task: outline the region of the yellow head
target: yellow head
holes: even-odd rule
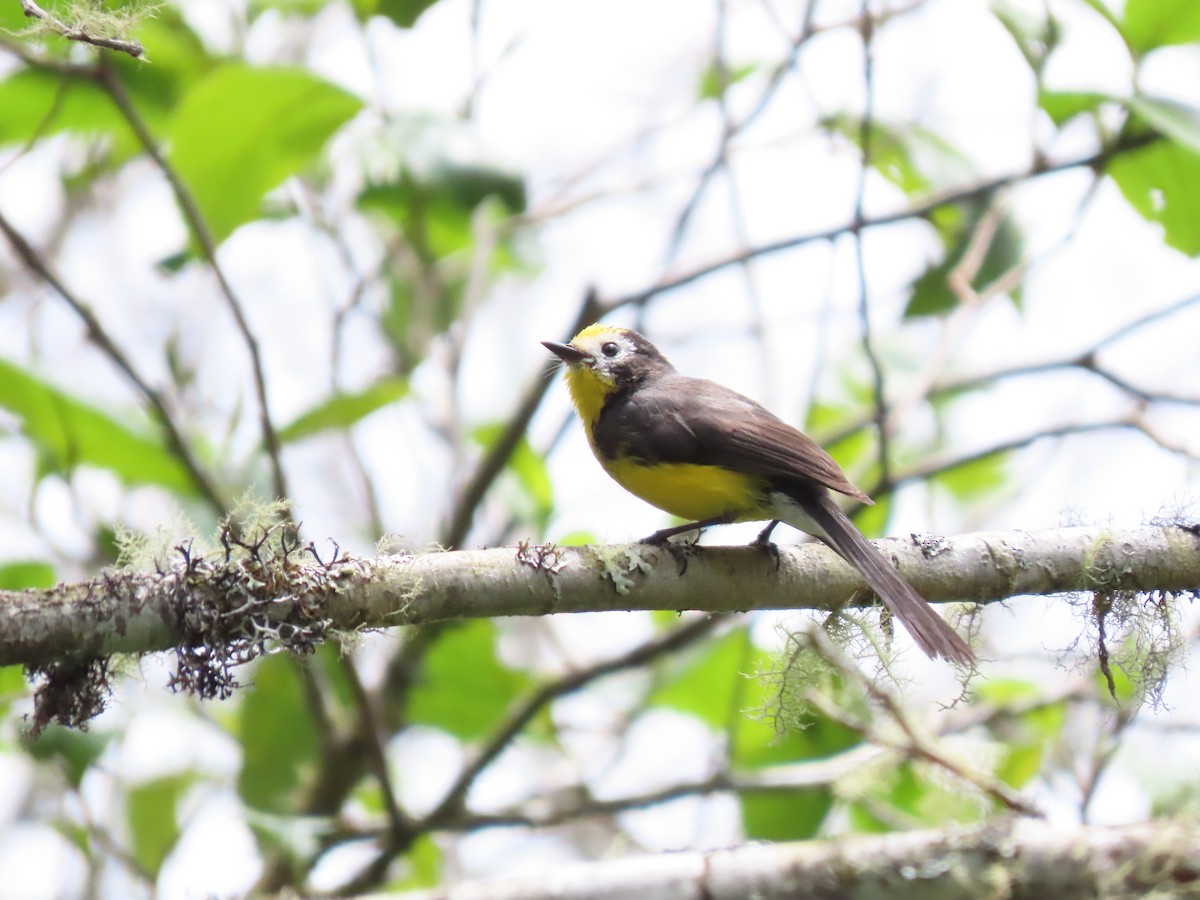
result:
[[[565,363],[565,379],[574,405],[589,432],[599,416],[607,398],[615,392],[632,388],[654,377],[673,371],[671,365],[650,342],[636,332],[597,323],[584,328],[567,344],[542,342]]]

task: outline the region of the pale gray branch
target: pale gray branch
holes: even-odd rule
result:
[[[636,609],[730,611],[794,608],[836,609],[848,602],[871,603],[859,575],[821,544],[781,549],[779,570],[770,555],[755,547],[705,547],[693,555],[683,576],[667,551],[644,545],[508,548],[341,560],[328,566],[293,551],[290,557],[255,562],[182,556],[159,573],[108,573],[90,581],[37,591],[0,592],[0,665],[33,664],[200,645],[210,636],[226,642],[232,636],[283,640],[300,629],[306,636],[332,629],[378,628],[467,618]],[[992,602],[1019,595],[1043,595],[1091,589],[1176,592],[1200,588],[1200,536],[1185,527],[1165,526],[1132,528],[1084,527],[968,534],[949,538],[916,535],[879,541],[881,550],[930,601]]]
[[[546,873],[507,877],[400,895],[409,900],[521,900],[552,895],[560,900],[652,897],[658,900],[825,897],[888,897],[898,900],[934,897],[1052,897],[1056,900],[1092,900],[1099,897],[1192,896],[1200,879],[1200,830],[1192,823],[1165,821],[1110,828],[1069,829],[1033,820],[1008,820],[968,828],[840,837],[826,841],[750,845],[711,851],[668,853],[557,867],[549,880]]]

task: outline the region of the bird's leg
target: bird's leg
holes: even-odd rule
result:
[[[698,550],[695,540],[684,547],[669,540],[674,536],[692,531],[698,531],[709,526],[729,523],[732,518],[728,516],[720,516],[659,530],[637,542],[665,548],[676,561],[679,568],[679,575],[683,575],[687,569],[689,556]]]
[[[720,516],[688,523],[659,530],[637,542],[655,545],[661,545],[667,542],[669,538],[691,531],[699,530],[714,525],[727,524],[732,520],[727,516]]]
[[[759,547],[768,551],[774,560],[776,572],[780,567],[780,555],[778,547],[774,542],[770,540],[770,536],[776,526],[780,525],[780,520],[776,519],[770,521],[751,543],[751,546]]]

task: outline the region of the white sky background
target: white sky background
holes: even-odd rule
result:
[[[531,278],[497,284],[470,326],[458,403],[469,425],[502,419],[547,360],[538,340],[562,338],[589,284],[606,297],[633,291],[742,247],[837,226],[851,218],[858,175],[857,151],[813,132],[821,115],[863,105],[859,40],[845,30],[817,37],[803,55],[802,72],[733,148],[736,195],[720,175],[697,211],[677,259],[664,258],[674,222],[714,149],[721,124],[713,104],[696,107],[697,84],[713,48],[714,4],[688,1],[483,2],[478,62],[486,76],[471,119],[426,135],[430,155],[501,164],[528,175],[534,217],[597,197],[550,218],[537,235]],[[800,422],[815,378],[822,397],[838,398],[838,373],[848,364],[862,377],[853,242],[848,238],[764,258],[749,272],[758,297],[751,301],[743,275],[732,268],[653,302],[644,328],[682,371],[726,382]],[[1063,356],[1135,317],[1200,290],[1200,265],[1167,248],[1106,181],[1065,249],[1046,255],[1065,235],[1088,180],[1073,172],[1040,179],[1010,197],[1036,265],[1027,283],[1023,311],[996,299],[955,351],[948,368],[963,373]],[[152,264],[180,247],[185,236],[166,186],[135,164],[111,189],[107,216],[72,232],[59,264],[153,381],[165,378],[160,352],[168,328],[177,327],[213,424],[223,423],[249,379],[243,353],[204,273],[163,280]],[[1033,82],[1015,47],[982,0],[935,0],[882,31],[875,47],[875,114],[882,120],[917,121],[956,144],[973,166],[962,182],[1023,170],[1049,130],[1030,110]],[[303,63],[366,99],[371,109],[335,144],[335,156],[383,165],[412,131],[404,123],[422,114],[452,121],[472,88],[469,2],[442,0],[408,33],[377,19],[365,48],[345,8],[326,9],[306,45],[293,22],[268,13],[240,39],[228,3],[194,0],[185,5],[191,21],[220,46],[243,41],[252,62],[277,61],[299,46]],[[1195,493],[1196,468],[1139,437],[1115,433],[1035,446],[1014,464],[1012,493],[1003,504],[964,511],[920,488],[901,490],[892,521],[895,532],[1054,526],[1066,518],[1134,525]],[[291,420],[329,387],[327,323],[352,282],[328,244],[300,221],[252,223],[226,241],[220,256],[264,342],[276,422]],[[454,473],[443,447],[427,439],[411,407],[381,411],[358,428],[360,446],[383,490],[385,525],[418,545],[433,539]],[[911,224],[868,232],[865,247],[872,315],[892,390],[900,397],[940,339],[937,322],[894,327],[906,301],[905,286],[938,249],[930,229]],[[129,406],[131,394],[106,361],[89,352],[70,313],[38,289],[0,306],[0,355],[37,362],[82,397]],[[1044,423],[1111,416],[1122,400],[1079,376],[1012,384],[957,408],[952,426],[956,446],[981,447]],[[109,716],[136,723],[108,760],[116,777],[143,778],[179,758],[167,746],[211,748],[186,758],[232,778],[238,763],[209,727],[173,712],[154,663],[143,694],[136,685]],[[574,426],[549,459],[559,508],[549,538],[582,529],[616,542],[662,526],[663,516],[607,481]],[[252,846],[229,796],[197,799],[196,825],[162,876],[164,897],[236,890],[254,879]],[[104,473],[81,473],[69,488],[50,478],[36,492],[37,511],[55,550],[83,555],[94,519],[121,517],[148,531],[171,519],[171,509],[149,490],[126,497]],[[360,533],[353,479],[336,465],[334,450],[315,442],[285,454],[300,517],[310,537],[333,536],[354,552],[369,552],[375,536]],[[1047,72],[1051,87],[1131,91],[1125,54],[1095,14],[1071,0],[1049,4],[1065,25],[1066,41]],[[1104,358],[1143,387],[1196,392],[1200,310],[1114,347]],[[59,837],[35,826],[8,827],[33,774],[17,755],[0,756],[0,871],[29,874],[16,897],[56,897],[46,869],[15,865],[34,851],[59,861],[51,875],[81,871]],[[0,205],[37,243],[59,214],[55,162],[71,148],[58,139],[0,172]],[[1048,658],[1079,629],[1067,613],[1037,602],[989,614],[984,639],[1009,654]],[[642,721],[615,781],[648,784],[662,777],[654,748],[669,739],[673,754],[668,779],[709,764],[702,740],[685,737],[690,724],[668,716]],[[737,839],[728,802],[683,801],[631,825],[640,839],[719,845]],[[504,830],[469,838],[466,874],[511,870],[572,857],[567,842]],[[12,557],[45,555],[47,538],[12,530],[22,517],[34,460],[13,442],[4,442],[0,501]],[[734,2],[725,26],[731,64],[776,60],[783,45],[779,26],[758,2]],[[623,614],[561,623],[560,638],[583,660],[644,636],[645,620]],[[1200,105],[1200,52],[1166,50],[1143,72],[1142,89]],[[1146,814],[1145,773],[1132,753],[1100,789],[1096,819],[1118,822]],[[376,337],[353,328],[343,383],[364,384],[378,375],[387,358]],[[454,754],[437,735],[414,734],[392,748],[402,768]],[[1200,454],[1194,414],[1176,410],[1154,414],[1164,435]],[[569,411],[564,388],[554,387],[532,435],[544,447]],[[437,354],[414,380],[429,407],[441,405],[448,387]],[[538,763],[521,756],[481,784],[481,796],[500,795]],[[899,192],[875,176],[866,194],[868,216],[905,207]],[[1193,772],[1200,758],[1194,741],[1178,741],[1155,768]],[[1072,788],[1062,784],[1036,798],[1066,822],[1072,816]],[[563,705],[561,714],[596,724],[613,712],[588,699]],[[735,119],[759,95],[761,72],[730,92]],[[945,673],[914,659],[912,670],[934,696],[949,688]],[[1189,722],[1200,718],[1184,676],[1168,698]],[[1083,129],[1044,150],[1063,158],[1090,151]],[[852,19],[859,4],[825,0],[818,22]],[[256,439],[253,415],[229,439],[245,454]],[[1012,672],[1042,671],[1049,684],[1069,676],[1048,663],[1031,669],[1027,658]],[[794,32],[801,4],[775,4],[780,23]],[[104,816],[109,788],[94,782],[84,794]],[[708,535],[721,543],[750,537],[756,525]],[[918,410],[903,425],[917,437],[932,426]],[[361,228],[362,266],[380,252]],[[215,848],[229,864],[219,872],[205,860]],[[600,769],[594,748],[579,754]]]

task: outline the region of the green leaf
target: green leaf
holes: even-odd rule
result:
[[[773,841],[788,841],[807,840],[816,836],[826,816],[833,805],[833,793],[829,787],[806,787],[782,793],[746,793],[739,796],[744,834],[748,840]]]
[[[106,135],[118,141],[125,150],[132,151],[135,143],[123,119],[104,90],[95,82],[71,79],[48,71],[25,69],[17,72],[0,83],[0,108],[5,112],[0,118],[0,145],[31,142],[38,138],[68,131],[83,135]]]
[[[1124,101],[1129,109],[1139,118],[1153,129],[1162,133],[1172,140],[1195,152],[1200,152],[1200,109],[1170,100],[1144,96],[1137,96]]]
[[[959,297],[950,289],[948,278],[962,260],[988,207],[986,199],[966,203],[956,214],[945,214],[934,219],[946,248],[946,255],[940,263],[929,265],[913,284],[910,299],[904,313],[905,318],[943,315],[960,305]],[[1019,226],[1010,214],[1006,212],[992,235],[982,262],[971,284],[976,291],[983,291],[994,281],[1022,263],[1024,242]],[[1011,291],[1015,303],[1020,304],[1020,288]]]
[[[1126,667],[1114,664],[1110,661],[1109,667],[1112,677],[1112,693],[1107,678],[1098,665],[1092,676],[1097,694],[1106,704],[1126,706],[1137,700],[1141,687],[1136,678],[1131,676]]]
[[[161,441],[136,433],[98,409],[74,398],[13,364],[0,360],[0,406],[22,419],[22,433],[28,436],[38,451],[40,474],[67,472],[79,465],[91,465],[111,471],[128,484],[155,484],[182,495],[193,495],[196,489],[186,469]]]
[[[803,729],[781,731],[771,711],[777,702],[774,678],[762,674],[773,666],[771,655],[753,645],[747,628],[739,628],[703,647],[703,652],[689,654],[681,668],[677,659],[663,665],[660,685],[648,697],[649,705],[666,707],[696,715],[715,729],[730,734],[731,763],[738,769],[755,769],[828,756],[859,743],[857,735],[820,716],[809,716]],[[746,837],[757,840],[797,840],[810,838],[817,833],[834,799],[827,786],[770,794],[747,793],[739,797]]]
[[[355,674],[352,659],[346,655],[346,647],[338,641],[327,641],[316,648],[314,653],[310,658],[312,667],[319,670],[323,678],[324,695],[329,702],[327,712],[331,717],[340,714],[342,718],[338,722],[348,724],[361,717],[360,690],[354,683]]]
[[[560,536],[553,541],[560,546],[583,546],[600,543],[598,536],[593,532],[582,530],[576,530]],[[669,614],[677,619],[677,614],[672,612]]]
[[[1044,748],[1039,744],[1033,743],[1015,744],[1005,744],[1003,757],[996,769],[996,777],[1005,784],[1015,789],[1021,789],[1034,779],[1041,770],[1044,757]]]
[[[406,854],[401,858],[401,873],[386,886],[385,893],[390,894],[395,892],[417,890],[434,887],[442,883],[444,863],[443,853],[437,843],[429,834],[425,833],[417,837]]]
[[[232,63],[216,70],[185,93],[171,126],[171,161],[192,193],[214,240],[219,243],[241,224],[256,217],[264,195],[288,178],[311,165],[334,132],[361,109],[359,99],[303,70],[294,68],[256,68]]]
[[[14,702],[28,695],[30,688],[25,676],[24,666],[19,665],[12,665],[0,667],[0,716],[7,715]]]
[[[24,14],[20,3],[14,4],[0,4],[0,29],[9,34],[18,34],[30,26],[30,21]]]
[[[306,697],[298,662],[290,656],[279,654],[263,658],[255,668],[253,687],[241,703],[239,735],[243,750],[243,761],[238,783],[239,793],[249,806],[268,812],[286,814],[299,812],[304,790],[318,770],[320,741]]]
[[[267,10],[276,9],[286,14],[296,14],[311,17],[325,8],[328,0],[251,0],[248,10],[252,21]]]
[[[1056,126],[1061,127],[1076,116],[1094,113],[1105,103],[1115,102],[1115,98],[1101,93],[1082,91],[1056,91],[1040,90],[1038,100],[1040,108],[1047,113]]]
[[[889,123],[873,118],[869,133],[869,160],[871,167],[909,196],[925,193],[939,185],[967,175],[970,167],[965,157],[938,135],[912,123]],[[848,114],[839,114],[822,119],[822,127],[842,135],[861,149],[863,138],[862,119]]]
[[[527,207],[526,187],[523,178],[510,172],[490,166],[440,163],[424,181],[424,187],[431,195],[445,198],[461,210],[472,212],[489,198],[497,198],[508,214],[516,215],[525,211]]]
[[[1034,707],[1021,712],[1005,716],[995,715],[989,718],[989,730],[1004,747],[1005,753],[999,761],[996,772],[997,777],[1010,786],[1019,789],[1025,786],[1040,773],[1047,751],[1059,737],[1065,724],[1067,709],[1065,701]],[[1032,682],[1015,679],[998,678],[980,685],[978,692],[980,699],[1001,709],[1018,708],[1037,700],[1042,694],[1040,686]]]
[[[78,850],[82,857],[90,861],[95,859],[97,849],[93,831],[86,825],[66,820],[62,818],[57,818],[50,821],[50,826],[70,844]]]
[[[996,453],[953,468],[940,473],[935,479],[937,484],[947,489],[959,501],[973,501],[992,494],[1004,486],[1008,481],[1008,468],[1009,455],[1004,453]]]
[[[1200,181],[1200,154],[1175,142],[1160,141],[1141,149],[1122,154],[1112,161],[1107,170],[1128,202],[1146,219],[1163,226],[1165,243],[1190,256],[1200,255],[1200,192],[1196,189]]]
[[[520,490],[521,498],[527,508],[520,511],[524,517],[535,521],[541,529],[545,528],[553,511],[553,486],[543,457],[535,451],[526,438],[521,437],[506,463],[506,469],[513,477]],[[485,449],[490,449],[501,436],[507,426],[503,423],[493,423],[479,426],[472,431],[472,438]]]
[[[142,869],[155,878],[164,861],[177,842],[180,834],[177,812],[178,803],[183,793],[196,780],[191,773],[158,778],[136,786],[128,791],[126,801],[126,816],[130,831],[132,855]]]
[[[876,502],[872,505],[859,507],[852,515],[853,522],[860,531],[870,538],[887,535],[892,509],[892,498],[890,494],[874,498]]]
[[[1003,0],[992,0],[991,7],[993,13],[1013,39],[1026,62],[1035,73],[1040,72],[1044,66],[1046,59],[1057,45],[1061,36],[1057,21],[1050,15],[1043,17],[1034,15]]]
[[[465,741],[475,740],[490,734],[504,719],[514,700],[532,685],[529,676],[506,667],[498,659],[495,648],[496,630],[492,621],[479,619],[454,627],[441,637],[427,655],[418,683],[412,690],[408,713],[410,721],[439,728]]]
[[[851,405],[835,405],[815,400],[809,406],[805,420],[805,432],[817,437],[818,441],[844,470],[855,471],[874,448],[875,443],[869,426],[856,427],[847,432],[845,436],[835,440],[832,436],[841,433],[849,423],[859,423],[858,407]]]
[[[728,88],[743,80],[758,69],[758,65],[753,63],[739,65],[732,67],[719,67],[716,63],[711,63],[701,72],[698,94],[700,100],[714,100],[722,96]]]
[[[757,769],[828,757],[857,745],[861,741],[857,735],[840,725],[810,711],[804,715],[804,727],[781,730],[781,722],[795,716],[796,710],[779,709],[781,687],[776,680],[779,676],[760,674],[746,681],[741,713],[735,721],[731,744],[731,762],[736,768]],[[833,792],[828,786],[797,789],[783,794],[746,794],[740,797],[743,827],[748,838],[763,840],[805,840],[817,835],[833,803]],[[760,672],[771,670],[764,658]]]
[[[744,714],[741,705],[747,679],[757,672],[766,655],[752,646],[747,628],[742,627],[734,630],[718,640],[704,645],[702,652],[672,658],[664,669],[657,687],[646,700],[649,706],[662,706],[697,716],[717,730],[723,730]]]
[[[370,185],[358,195],[358,208],[395,228],[421,269],[414,274],[412,266],[394,267],[388,272],[389,298],[380,322],[384,334],[395,350],[398,370],[409,374],[425,356],[430,340],[449,329],[459,318],[464,292],[477,264],[476,232],[483,215],[494,221],[526,209],[525,183],[518,177],[495,168],[443,164],[424,174],[403,165],[394,180]],[[507,271],[518,265],[512,241],[501,228],[487,261],[489,272]]]
[[[1158,47],[1192,43],[1200,41],[1200,4],[1193,0],[1126,0],[1124,12],[1123,32],[1131,48],[1140,55]]]
[[[999,677],[990,677],[975,687],[975,692],[980,700],[998,707],[1006,708],[1031,701],[1037,698],[1041,692],[1037,684],[1022,679]]]
[[[945,827],[947,822],[975,822],[982,817],[976,800],[966,798],[923,776],[911,761],[903,761],[890,770],[880,768],[877,774],[877,782],[863,789],[863,799],[848,805],[847,815],[854,830],[869,833],[884,833],[896,830],[896,822],[903,822],[913,827],[924,825]]]
[[[736,723],[733,742],[732,759],[736,766],[755,768],[827,757],[860,744],[858,735],[838,723],[810,711],[805,714],[803,728],[791,728],[781,731],[776,717],[772,712],[778,700],[769,694],[774,688],[762,675],[751,680],[746,697],[747,704]]]
[[[203,41],[188,25],[179,9],[164,5],[153,10],[153,14],[140,19],[133,35],[144,47],[146,60],[137,60],[122,54],[111,54],[105,58],[117,71],[126,90],[137,105],[139,113],[155,133],[160,132],[176,109],[183,94],[203,75],[222,63],[209,53]]]
[[[423,12],[435,4],[437,0],[353,0],[356,7],[370,7],[370,12],[387,17],[402,28],[411,28]],[[360,17],[366,18],[361,11]]]
[[[1092,9],[1096,12],[1115,29],[1118,33],[1122,33],[1122,24],[1114,13],[1107,4],[1106,0],[1083,0],[1084,4]]]
[[[35,759],[41,761],[57,760],[61,765],[70,785],[78,787],[87,771],[105,750],[113,736],[109,733],[100,732],[94,729],[86,731],[71,729],[56,725],[49,725],[38,738],[27,745],[28,752]]]
[[[405,167],[396,181],[374,184],[364,189],[357,200],[361,210],[381,213],[393,220],[414,245],[413,249],[427,264],[470,248],[475,240],[471,218],[479,206],[491,198],[496,198],[509,215],[523,213],[527,204],[525,184],[519,176],[493,167],[442,163],[427,174],[418,175]]]
[[[32,588],[46,588],[53,587],[57,582],[55,569],[49,562],[32,561],[16,561],[0,565],[0,590],[22,590]]]
[[[86,136],[106,136],[110,141],[117,160],[139,153],[142,148],[125,119],[96,80],[30,68],[19,71],[0,84],[0,144],[15,142],[23,143],[64,131]],[[153,133],[158,133],[188,86],[215,63],[197,36],[190,30],[178,10],[164,6],[139,19],[130,36],[143,43],[146,60],[136,60],[126,55],[106,52],[105,59],[119,77],[138,112]]]
[[[409,391],[407,379],[389,376],[383,378],[364,390],[354,393],[338,393],[304,413],[278,431],[278,438],[283,443],[293,442],[329,430],[346,430],[374,412],[405,397]]]
[[[424,11],[435,4],[437,0],[351,0],[351,4],[358,18],[363,21],[374,15],[384,16],[390,19],[400,28],[411,28]]]

